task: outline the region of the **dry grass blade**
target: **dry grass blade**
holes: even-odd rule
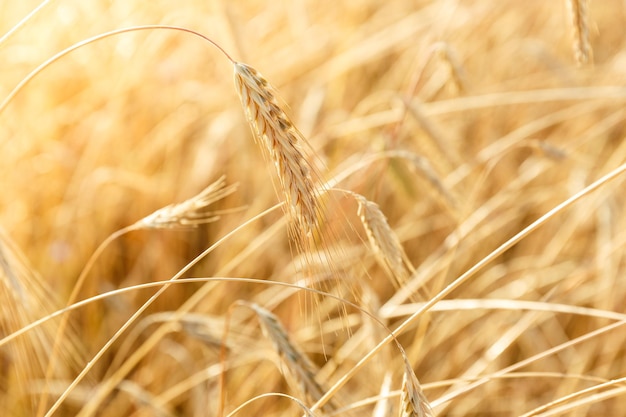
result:
[[[166,206],[145,217],[135,224],[136,226],[147,228],[184,228],[197,227],[198,225],[215,221],[219,219],[219,212],[205,211],[206,207],[231,194],[237,189],[236,183],[227,187],[223,176],[210,185],[197,195],[181,203]]]
[[[312,168],[306,158],[303,149],[303,143],[304,139],[282,108],[274,93],[274,89],[264,77],[253,68],[243,63],[234,63],[234,76],[236,88],[255,137],[274,164],[289,211],[298,231],[304,236],[310,235],[317,227],[320,210],[317,190],[312,175]]]
[[[592,51],[589,39],[589,31],[587,7],[587,0],[568,0],[568,4],[571,16],[573,35],[573,47],[576,60],[580,66],[581,65],[589,63],[592,59]]]
[[[405,364],[405,370],[403,380],[401,396],[401,406],[399,416],[402,417],[435,417],[432,409],[421,388],[421,386],[404,352],[402,352]]]
[[[377,204],[356,193],[348,191],[347,193],[353,196],[358,204],[358,214],[364,227],[369,241],[379,262],[393,277],[399,286],[406,282],[412,269],[400,241],[397,236],[391,228],[386,217]]]
[[[254,310],[261,324],[264,334],[271,340],[274,347],[285,364],[291,375],[298,384],[303,394],[313,401],[318,401],[323,395],[325,391],[315,379],[317,371],[315,366],[306,355],[297,348],[291,341],[286,330],[275,315],[257,304],[251,303],[252,304],[245,303]],[[334,408],[331,404],[327,404],[325,408],[327,411]]]

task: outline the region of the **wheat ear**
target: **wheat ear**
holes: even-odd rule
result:
[[[286,330],[275,315],[264,308],[254,303],[246,304],[255,312],[261,324],[263,332],[270,340],[295,381],[297,381],[302,392],[306,397],[313,402],[317,401],[324,395],[325,391],[315,379],[317,373],[317,369],[307,356],[295,345],[291,341]],[[329,411],[335,408],[330,403],[325,405],[325,411]]]
[[[312,169],[305,157],[303,146],[304,139],[299,131],[295,127],[279,103],[274,92],[275,90],[263,76],[253,68],[246,64],[234,62],[234,73],[235,85],[256,141],[260,144],[275,166],[283,194],[287,204],[288,211],[298,230],[308,236],[316,227],[320,210],[316,188],[311,173]]]
[[[358,209],[357,213],[360,218],[374,252],[378,261],[392,276],[400,287],[406,282],[412,269],[405,253],[399,239],[390,226],[386,217],[378,205],[357,193],[349,191],[344,191],[349,195],[353,196],[358,204]]]
[[[421,388],[421,386],[415,374],[405,353],[402,348],[401,353],[404,359],[405,369],[403,379],[401,395],[401,404],[399,416],[402,417],[434,417],[434,414],[430,405]]]
[[[205,210],[210,205],[233,193],[237,187],[236,183],[227,187],[226,186],[224,175],[198,194],[191,198],[183,202],[166,206],[145,217],[136,223],[136,226],[146,228],[185,228],[196,227],[201,224],[218,221],[220,212],[210,211]]]
[[[592,58],[592,51],[589,39],[589,31],[587,7],[587,0],[568,0],[569,9],[573,28],[573,47],[576,60],[579,65],[588,64]]]

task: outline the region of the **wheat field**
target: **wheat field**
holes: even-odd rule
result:
[[[0,2],[0,416],[526,416],[621,416],[626,408],[626,40],[623,35],[626,3],[616,0],[506,1],[247,1],[28,0]]]

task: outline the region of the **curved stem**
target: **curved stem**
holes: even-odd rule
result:
[[[23,26],[32,18],[42,9],[49,4],[53,0],[44,0],[34,9],[29,13],[14,26],[0,38],[0,46],[5,42],[16,32]]]
[[[163,29],[164,30],[173,30],[188,33],[197,36],[215,46],[218,50],[222,52],[231,63],[235,63],[234,59],[219,45],[208,37],[188,28],[166,25],[145,25],[119,29],[94,36],[77,43],[67,48],[56,54],[41,64],[25,77],[9,94],[0,105],[0,113],[4,110],[15,96],[38,74],[47,67],[61,58],[82,47],[100,40],[120,34],[138,31]]]

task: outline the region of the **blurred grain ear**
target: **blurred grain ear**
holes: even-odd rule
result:
[[[589,27],[588,4],[587,0],[567,0],[572,28],[573,48],[575,59],[579,65],[585,65],[593,62],[593,52],[590,44],[589,35]]]
[[[286,330],[275,315],[264,308],[256,304],[246,304],[255,312],[261,324],[263,332],[270,340],[283,362],[286,366],[289,373],[299,386],[303,394],[314,403],[324,396],[325,390],[316,380],[317,369],[304,352],[301,351],[291,340]],[[323,407],[326,412],[334,409],[331,403],[328,403]]]
[[[411,265],[398,237],[390,226],[386,217],[378,205],[359,194],[352,192],[346,192],[350,195],[352,195],[358,204],[358,213],[373,251],[379,263],[393,278],[397,286],[400,287],[408,280],[413,268]]]

